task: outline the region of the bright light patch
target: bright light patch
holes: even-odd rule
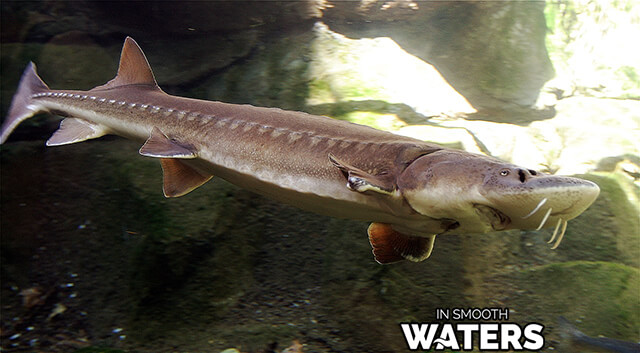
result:
[[[357,39],[351,39],[329,30],[326,25],[319,23],[314,28],[316,36],[313,45],[313,57],[310,67],[310,94],[307,103],[313,105],[351,101],[380,100],[392,103],[404,103],[425,116],[467,114],[475,111],[463,96],[454,90],[433,66],[406,52],[390,38],[385,37]]]

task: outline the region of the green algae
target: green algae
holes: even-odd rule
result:
[[[286,324],[261,324],[241,325],[224,328],[220,333],[221,339],[231,342],[236,342],[241,341],[243,350],[254,351],[260,347],[263,347],[265,342],[290,342],[299,337],[298,328],[292,325]]]
[[[626,265],[607,262],[573,261],[572,262],[556,263],[530,268],[514,275],[517,285],[528,294],[515,299],[520,311],[530,313],[543,322],[555,322],[557,316],[563,315],[571,320],[579,318],[583,321],[581,326],[586,333],[637,341],[640,328],[640,278],[640,270]]]
[[[309,94],[309,81],[307,77],[310,35],[304,34],[291,36],[252,51],[247,60],[238,61],[223,71],[207,80],[197,87],[199,97],[231,103],[247,103],[260,106],[275,107],[292,110],[302,110]]]
[[[74,353],[124,353],[128,351],[113,348],[103,347],[85,347],[74,351]]]
[[[640,267],[640,242],[638,238],[640,234],[640,211],[637,201],[640,197],[640,189],[626,176],[614,171],[614,173],[594,173],[579,176],[585,179],[595,182],[601,188],[601,194],[594,204],[591,209],[587,210],[587,215],[582,222],[575,222],[574,229],[580,227],[583,233],[589,232],[598,236],[604,235],[611,237],[615,248],[614,261],[624,263],[636,267]]]

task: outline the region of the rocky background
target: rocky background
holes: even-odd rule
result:
[[[291,2],[110,2],[2,1],[0,107],[6,112],[22,70],[29,61],[34,61],[43,79],[53,88],[87,89],[112,79],[124,36],[133,36],[144,49],[161,87],[169,93],[198,98],[298,110],[344,119],[474,152],[488,154],[551,173],[576,174],[598,183],[603,191],[593,207],[570,223],[561,247],[553,252],[546,243],[551,231],[512,231],[485,235],[439,237],[433,256],[425,262],[380,266],[373,261],[366,237],[367,224],[318,216],[267,200],[217,179],[183,198],[167,200],[161,194],[161,170],[156,161],[138,156],[136,144],[114,137],[45,150],[44,143],[59,121],[51,117],[30,120],[21,125],[1,151],[0,237],[1,350],[5,351],[116,352],[232,351],[253,352],[394,352],[407,350],[398,322],[433,322],[436,308],[469,307],[509,307],[512,322],[545,324],[546,351],[572,351],[556,322],[562,314],[585,333],[635,341],[640,340],[640,142],[640,53],[628,40],[640,36],[640,8],[632,3],[568,2],[505,2],[339,1],[317,0]]]

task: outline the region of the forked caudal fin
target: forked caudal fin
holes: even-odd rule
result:
[[[0,144],[4,143],[12,131],[23,121],[31,117],[40,112],[47,111],[43,107],[33,103],[33,96],[36,94],[50,91],[49,87],[41,80],[36,71],[35,63],[30,62],[26,68],[22,76],[17,90],[14,96],[7,116],[2,126],[0,136]]]
[[[41,80],[36,71],[35,64],[29,63],[24,72],[12,101],[8,114],[2,126],[0,136],[0,144],[4,143],[13,130],[23,121],[40,112],[45,112],[49,110],[36,99],[41,94],[53,91]],[[143,85],[155,90],[160,90],[157,84],[149,64],[143,52],[132,38],[127,37],[122,48],[118,71],[115,78],[103,85],[95,87],[91,91],[107,90],[128,85]],[[64,120],[59,129],[46,144],[50,146],[61,145],[79,142],[99,137],[109,133],[109,129],[105,126],[93,124],[87,121],[72,117]]]
[[[140,150],[140,154],[152,157],[161,158],[161,162],[164,173],[164,192],[166,197],[174,197],[181,196],[200,186],[210,179],[212,175],[194,168],[183,160],[196,158],[196,154],[191,145],[183,145],[170,139],[155,126],[149,138]],[[29,63],[21,79],[18,89],[14,96],[8,115],[2,127],[0,143],[4,143],[10,134],[22,121],[33,116],[37,113],[48,111],[51,104],[60,96],[65,97],[69,93],[52,90],[37,75],[34,63]],[[106,91],[125,86],[135,85],[151,91],[160,91],[150,66],[144,54],[136,42],[132,38],[126,37],[122,50],[117,75],[107,83],[96,87],[89,91],[98,94],[102,91]],[[47,141],[47,146],[56,146],[80,142],[100,137],[112,132],[108,126],[93,122],[65,111],[69,116],[62,120],[59,128]]]

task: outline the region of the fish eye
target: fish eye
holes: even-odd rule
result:
[[[503,176],[508,176],[510,172],[508,171],[510,170],[505,169],[501,171],[500,170],[500,175]]]

